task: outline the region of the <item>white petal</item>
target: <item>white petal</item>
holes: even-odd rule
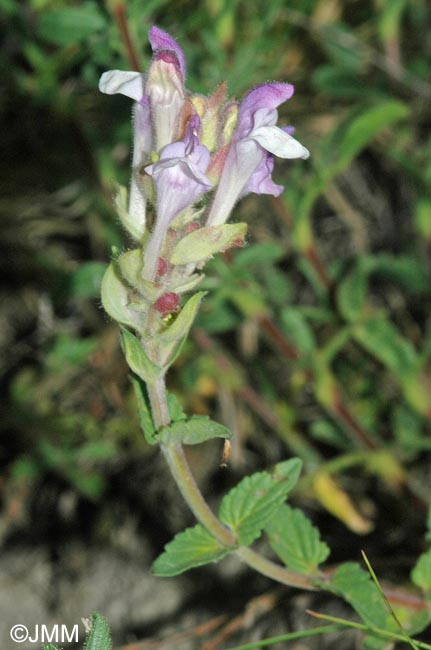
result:
[[[251,132],[249,136],[267,151],[281,158],[289,159],[300,158],[306,159],[310,155],[308,150],[300,144],[297,140],[281,129],[275,126],[261,126]]]
[[[104,93],[109,94],[122,94],[137,101],[141,100],[143,96],[143,75],[138,72],[130,71],[112,70],[102,74],[102,76],[99,82],[99,90]]]
[[[275,108],[270,110],[265,107],[263,107],[255,111],[253,118],[254,128],[253,130],[257,130],[259,128],[263,126],[272,126],[276,125],[278,118],[278,112]]]

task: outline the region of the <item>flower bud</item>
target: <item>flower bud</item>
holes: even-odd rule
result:
[[[155,304],[156,310],[164,317],[177,310],[179,306],[180,302],[180,298],[177,294],[172,292],[168,292],[159,297]]]

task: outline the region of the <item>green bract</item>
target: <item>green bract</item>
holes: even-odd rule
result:
[[[247,224],[243,223],[227,224],[216,226],[204,227],[194,231],[187,235],[178,243],[173,252],[170,261],[176,265],[180,265],[200,262],[209,258],[215,254],[226,250],[234,245],[243,245],[247,228]]]

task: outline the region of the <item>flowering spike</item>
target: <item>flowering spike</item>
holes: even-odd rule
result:
[[[175,351],[191,325],[204,294],[195,294],[166,328],[154,314],[158,312],[163,319],[179,309],[179,294],[193,289],[203,276],[197,272],[212,255],[245,243],[246,223],[225,224],[237,200],[249,193],[280,195],[284,186],[273,183],[274,155],[286,159],[309,157],[308,151],[293,137],[293,127],[277,127],[278,106],[293,96],[293,86],[286,83],[270,83],[257,86],[246,95],[242,102],[228,100],[226,84],[222,83],[210,97],[189,93],[185,88],[186,64],[182,49],[170,35],[154,25],[148,33],[153,56],[146,74],[116,70],[105,72],[100,79],[99,89],[106,94],[120,93],[133,100],[134,141],[129,206],[126,210],[126,191],[122,189],[117,198],[117,207],[122,223],[141,247],[125,253],[111,269],[104,284],[104,304],[113,317],[136,330],[148,359],[164,371],[175,356]],[[156,211],[147,229],[145,222],[147,203]],[[212,203],[205,199],[214,188]]]

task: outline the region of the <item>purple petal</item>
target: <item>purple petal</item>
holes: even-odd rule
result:
[[[198,115],[194,114],[189,120],[187,126],[186,133],[184,138],[184,142],[186,146],[186,152],[187,154],[193,151],[197,147],[199,146],[199,141],[198,134],[200,130],[201,121]]]
[[[154,165],[155,166],[166,160],[182,158],[185,156],[186,150],[186,146],[184,142],[180,141],[181,142],[176,142],[165,146],[161,152],[159,162]]]
[[[198,122],[192,120],[184,141],[169,144],[163,148],[158,162],[146,167],[145,171],[153,178],[157,193],[157,220],[146,249],[144,260],[144,278],[153,281],[157,270],[157,262],[167,232],[173,220],[186,208],[191,205],[205,192],[213,186],[205,174],[210,160],[210,154],[205,146],[197,144],[198,140],[193,131]]]
[[[248,93],[241,103],[239,111],[238,122],[238,126],[236,136],[240,138],[248,135],[254,126],[254,114],[260,109],[265,109],[269,112],[274,110],[282,103],[291,98],[294,92],[293,85],[286,83],[274,83],[276,82],[261,85],[256,87]]]
[[[142,100],[134,104],[133,119],[133,125],[134,137],[133,148],[132,171],[129,200],[129,213],[131,218],[140,225],[142,233],[145,227],[146,209],[146,199],[142,184],[140,173],[140,169],[143,164],[147,162],[152,146],[152,130],[150,110],[148,99],[145,95]]]
[[[284,187],[273,182],[271,177],[274,167],[274,160],[271,155],[267,155],[261,162],[256,169],[251,175],[248,181],[241,192],[239,198],[241,198],[249,193],[264,194],[268,194],[277,197],[283,192]]]
[[[186,64],[184,54],[182,49],[170,35],[156,26],[153,26],[149,32],[149,39],[153,52],[157,54],[164,50],[170,51],[175,53],[183,80],[185,79],[186,71]]]
[[[232,143],[225,161],[217,189],[210,210],[206,224],[208,226],[219,225],[226,222],[232,209],[239,198],[252,175],[259,166],[267,154],[252,138],[246,138]]]
[[[293,136],[295,132],[296,128],[293,126],[281,126],[283,127],[279,127],[288,134]]]

